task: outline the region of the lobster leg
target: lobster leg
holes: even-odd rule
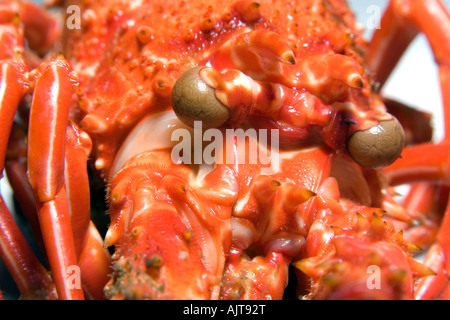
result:
[[[66,188],[69,190],[68,195],[68,199],[72,228],[74,236],[77,256],[79,256],[85,244],[90,223],[90,201],[86,163],[91,150],[91,141],[88,135],[80,130],[74,123],[70,123],[66,130],[65,153],[65,178]]]
[[[5,161],[5,156],[8,144],[9,134],[11,130],[15,113],[20,101],[28,91],[29,87],[26,77],[27,69],[22,58],[22,49],[23,35],[18,22],[14,19],[16,10],[13,2],[9,1],[0,4],[0,23],[2,23],[0,31],[0,124],[3,133],[0,137],[0,167],[2,178]],[[24,298],[56,298],[52,282],[46,271],[37,259],[21,233],[8,209],[1,198],[1,206],[0,211],[1,227],[1,255],[17,284],[21,293]]]
[[[438,64],[444,110],[445,135],[448,136],[450,131],[450,35],[450,16],[442,2],[438,0],[428,0],[424,1],[416,0],[402,0],[400,1],[390,1],[381,22],[381,28],[375,31],[373,38],[370,44],[368,60],[370,67],[375,74],[375,78],[382,86],[386,81],[398,61],[408,46],[418,33],[419,31],[424,33],[427,37],[433,51],[435,59]]]
[[[15,61],[4,61],[0,63],[1,81],[0,86],[1,89],[0,94],[0,125],[3,131],[9,133],[11,130],[16,109],[21,99],[26,93],[28,89],[28,85],[24,77],[25,71],[25,67],[22,63]],[[3,171],[4,166],[6,151],[8,144],[9,134],[0,135],[0,167]]]
[[[444,140],[441,144],[410,147],[403,152],[404,159],[399,160],[387,171],[394,185],[424,180],[432,183],[439,182],[448,183],[448,159],[450,124],[450,32],[450,15],[441,1],[437,0],[416,1],[412,0],[390,1],[381,23],[383,27],[376,31],[370,45],[369,56],[369,65],[375,73],[376,79],[382,86],[385,82],[401,56],[418,32],[423,32],[427,37],[438,65],[444,112]],[[417,291],[417,297],[422,299],[437,298],[448,282],[444,274],[448,274],[449,242],[446,235],[450,230],[449,219],[449,209],[447,209],[437,236],[437,242],[428,253],[426,261],[427,266],[434,267],[438,275],[420,280]],[[414,188],[413,193],[417,192]],[[430,184],[429,188],[433,188]]]
[[[14,153],[8,164],[8,171],[21,198],[32,218],[37,217],[33,206],[37,207],[40,229],[37,235],[43,235],[45,250],[48,256],[60,299],[83,299],[81,281],[88,296],[97,299],[104,298],[103,288],[107,281],[109,254],[103,247],[102,241],[95,227],[90,221],[89,188],[86,165],[91,146],[90,138],[74,126],[67,126],[69,109],[76,79],[69,66],[62,58],[58,58],[43,64],[31,73],[29,77],[34,90],[29,130],[30,135],[28,153],[29,172],[27,181],[23,165]],[[1,102],[10,108],[2,108],[1,123],[6,132],[10,131],[15,112],[21,98],[28,91],[29,79],[25,78],[25,67],[22,58],[26,54],[22,52],[23,36],[27,39],[29,46],[39,54],[44,54],[54,43],[58,34],[57,23],[49,14],[33,3],[13,1],[5,1],[0,6],[0,22],[6,23],[1,34],[2,60],[17,57],[17,60],[7,60],[2,61],[3,79],[8,86],[2,84],[2,91],[5,95]],[[69,272],[77,263],[77,257],[80,261],[81,277],[80,282],[69,283]],[[2,168],[6,147],[7,134],[0,137]],[[33,68],[37,60],[32,57],[26,61]],[[97,268],[91,268],[88,261],[96,261]],[[31,195],[26,191],[30,189]]]
[[[429,267],[436,272],[436,275],[432,277],[428,277],[420,279],[417,281],[415,289],[415,299],[419,300],[423,300],[446,299],[443,297],[446,289],[448,290],[449,283],[448,278],[444,270],[444,258],[442,254],[442,249],[439,245],[435,244],[430,248],[426,258],[423,263]]]
[[[449,142],[445,141],[436,145],[422,145],[406,148],[403,154],[405,158],[399,160],[386,170],[387,173],[393,185],[405,184],[418,182],[422,182],[421,187],[428,193],[423,200],[427,201],[435,201],[436,197],[435,190],[441,190],[432,183],[443,183],[448,185],[449,181],[449,170],[448,166],[449,156]],[[435,239],[435,243],[431,247],[427,254],[425,261],[426,265],[436,272],[436,276],[420,279],[417,284],[415,297],[418,299],[431,299],[442,298],[442,293],[448,285],[448,281],[450,254],[450,244],[448,236],[450,228],[450,202],[448,202],[444,215]],[[408,199],[420,197],[421,189],[413,188],[411,192],[408,196]],[[424,183],[430,183],[425,186]]]
[[[58,23],[49,13],[36,4],[31,2],[24,2],[13,0],[2,1],[0,5],[0,23],[3,23],[12,21],[18,17],[20,22],[24,24],[24,36],[27,38],[29,46],[40,55],[45,54],[53,45],[56,41],[58,36]]]
[[[23,299],[56,299],[56,294],[52,280],[47,271],[41,264],[34,254],[20,230],[16,224],[12,215],[0,196],[0,255],[6,266],[16,283],[18,287]]]
[[[0,255],[6,266],[16,283],[23,299],[56,299],[56,294],[55,289],[51,278],[48,274],[46,269],[42,266],[27,242],[14,220],[14,218],[5,204],[0,195]],[[6,106],[6,99],[0,99],[1,106],[0,111],[0,121],[8,128],[8,123],[12,123],[12,117],[10,122],[5,123],[6,118],[4,112],[6,109],[14,114],[14,105]],[[0,157],[2,162],[4,158],[4,150],[6,149],[4,135],[2,135],[0,147],[2,150]],[[0,169],[3,172],[3,165]]]
[[[16,224],[13,217],[0,196],[0,254],[2,258],[16,282],[24,298],[55,298],[55,294],[52,282],[45,269],[35,256]],[[0,135],[0,170],[3,172],[9,133],[11,129],[15,112],[20,100],[28,90],[28,83],[24,80],[25,68],[23,64],[17,60],[5,60],[0,63],[0,125],[6,134]]]
[[[79,128],[74,123],[70,122],[66,130],[65,153],[65,183],[67,190],[67,195],[75,248],[81,272],[81,280],[87,296],[94,299],[104,299],[103,289],[108,280],[110,260],[109,252],[103,246],[103,240],[99,234],[95,226],[90,220],[90,204],[89,181],[87,166],[88,157],[91,151],[92,143],[89,136]]]
[[[74,75],[71,71],[70,66],[59,56],[57,59],[44,63],[31,75],[35,78],[33,99],[30,116],[28,154],[29,176],[30,183],[34,191],[37,203],[39,220],[50,265],[57,290],[60,299],[80,299],[84,298],[81,286],[72,286],[67,277],[70,268],[77,265],[77,259],[71,225],[64,181],[64,147],[70,104],[76,82]]]
[[[26,158],[27,153],[26,140],[26,132],[15,123],[10,134],[10,139],[6,155],[5,164],[5,171],[10,185],[22,211],[42,251],[45,252],[45,248],[43,244],[41,231],[36,210],[36,203],[33,192],[28,180]]]
[[[437,241],[430,249],[425,259],[425,264],[432,268],[436,275],[435,277],[424,278],[419,280],[416,286],[416,299],[423,299],[423,300],[444,298],[442,295],[448,294],[448,287],[450,283],[448,276],[450,269],[450,239],[448,230],[450,230],[450,203],[447,207],[441,226],[437,236]]]
[[[433,145],[432,144],[420,145],[406,148],[403,153],[404,159],[400,159],[390,167],[385,170],[393,185],[406,184],[420,182],[430,184],[421,187],[429,190],[427,192],[433,192],[440,189],[433,186],[434,182],[448,185],[450,179],[448,166],[449,156],[449,142],[445,140],[442,143]],[[431,268],[437,273],[437,276],[420,279],[417,285],[416,292],[416,298],[421,299],[438,299],[448,282],[447,278],[449,270],[448,262],[450,258],[448,234],[450,229],[450,202],[449,202],[435,239],[436,243],[433,244],[428,252],[424,263]],[[420,197],[419,189],[413,188],[411,193],[407,198]],[[424,199],[428,201],[430,197],[435,198],[437,195],[427,195]]]
[[[69,209],[77,254],[81,271],[81,281],[86,295],[93,299],[104,299],[103,287],[107,284],[110,261],[109,253],[103,246],[103,241],[94,224],[90,222],[89,184],[86,165],[91,145],[89,137],[81,131],[73,122],[67,129],[65,152],[65,181],[67,189]],[[26,164],[21,157],[26,154],[26,147],[21,145],[22,132],[19,128],[15,127],[10,142],[10,147],[15,151],[8,150],[6,166],[9,180],[20,205],[38,240],[42,239],[42,235],[36,211],[36,202],[26,174]],[[41,249],[45,254],[45,248],[42,244]]]
[[[409,183],[424,181],[442,183],[449,183],[450,179],[450,171],[448,166],[448,162],[450,157],[450,142],[444,142],[439,144],[427,144],[414,146],[405,148],[402,154],[403,158],[398,160],[391,166],[385,169],[392,185],[399,185]]]
[[[29,166],[29,179],[34,191],[38,207],[38,214],[46,248],[60,299],[80,299],[84,297],[82,288],[69,282],[67,276],[72,267],[80,266],[81,280],[88,295],[93,298],[104,298],[102,290],[108,279],[109,254],[103,247],[103,243],[94,225],[90,222],[89,183],[86,165],[91,148],[91,139],[74,124],[68,125],[69,108],[77,79],[75,75],[62,57],[45,63],[36,71],[36,80],[30,117],[28,162]],[[50,129],[42,134],[42,125]],[[95,261],[96,268],[91,268],[89,264]]]
[[[412,243],[423,249],[427,248],[433,243],[436,238],[439,228],[441,217],[445,209],[445,204],[448,198],[448,188],[441,186],[437,186],[426,183],[413,184],[411,190],[403,201],[403,206],[407,212],[411,214],[410,218],[406,227],[405,237]]]

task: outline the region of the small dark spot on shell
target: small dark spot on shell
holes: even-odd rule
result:
[[[145,264],[146,268],[159,268],[162,266],[163,262],[163,260],[161,256],[159,255],[153,255],[153,256],[145,261]]]

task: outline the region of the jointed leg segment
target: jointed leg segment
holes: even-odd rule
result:
[[[449,184],[450,180],[448,168],[449,156],[448,158],[450,126],[450,15],[441,1],[437,0],[391,0],[381,22],[381,28],[374,33],[369,52],[369,65],[375,74],[375,78],[382,87],[398,61],[408,46],[419,32],[424,33],[434,53],[434,57],[439,69],[439,75],[441,87],[444,112],[444,123],[445,133],[444,140],[438,144],[432,145],[419,145],[406,148],[403,154],[404,158],[397,161],[393,166],[388,168],[387,172],[394,185],[422,181],[429,183],[430,191],[435,189],[434,184]],[[437,236],[436,242],[429,251],[425,262],[437,273],[437,276],[419,280],[416,298],[438,298],[448,285],[449,266],[450,254],[448,248],[450,244],[446,235],[450,232],[449,213],[447,208]],[[412,189],[409,199],[422,196],[423,187]],[[433,195],[434,191],[427,195],[424,200],[428,202]]]

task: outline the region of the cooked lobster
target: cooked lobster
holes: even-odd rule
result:
[[[64,17],[54,15],[33,3],[10,0],[0,2],[0,168],[4,170],[45,258],[43,264],[37,259],[2,199],[0,203],[0,254],[24,299],[281,299],[288,295],[310,299],[449,299],[450,244],[449,167],[450,89],[450,15],[440,0],[391,0],[370,43],[363,38],[362,29],[344,0],[324,0],[188,1],[176,0],[128,1],[53,1],[50,5],[66,12]],[[430,141],[430,115],[382,97],[380,91],[403,53],[419,32],[426,34],[438,65],[443,98],[445,138],[437,143]],[[108,230],[103,235],[90,215],[92,204],[107,201]],[[91,198],[92,179],[102,180],[107,198]],[[411,185],[406,198],[398,200],[395,186]],[[423,263],[414,258],[420,249],[428,251]]]

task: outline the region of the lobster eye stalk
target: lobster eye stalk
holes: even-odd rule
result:
[[[373,169],[385,167],[391,164],[399,158],[404,146],[405,136],[402,126],[396,118],[390,120],[380,121],[378,125],[368,129],[355,132],[350,137],[347,144],[347,148],[349,153],[354,160],[363,167]]]
[[[176,82],[172,91],[172,106],[177,117],[184,123],[189,126],[194,127],[194,121],[201,121],[203,128],[217,128],[224,124],[229,118],[231,113],[229,109],[216,98],[214,89],[206,84],[200,77],[199,72],[203,67],[195,67],[185,72]]]

